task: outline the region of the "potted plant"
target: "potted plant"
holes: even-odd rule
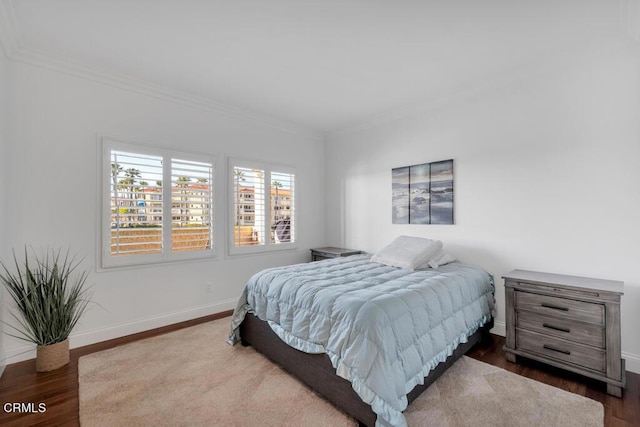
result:
[[[86,285],[87,271],[77,271],[80,262],[76,262],[75,257],[70,257],[68,251],[62,256],[60,251],[48,250],[41,256],[32,251],[32,256],[25,250],[23,266],[13,252],[15,272],[11,272],[5,264],[0,262],[3,270],[0,274],[0,279],[16,304],[18,311],[11,314],[17,322],[17,326],[6,324],[18,333],[8,335],[37,344],[36,368],[38,372],[52,371],[69,363],[69,335],[89,303]]]

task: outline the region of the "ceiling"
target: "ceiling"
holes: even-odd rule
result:
[[[375,117],[427,102],[442,95],[544,60],[579,46],[587,46],[601,37],[619,34],[623,1],[605,0],[477,0],[473,1],[455,0],[234,0],[0,0],[13,23],[14,50],[37,51],[59,61],[79,64],[107,75],[123,76],[234,108],[291,123],[314,131],[327,132],[349,127]]]

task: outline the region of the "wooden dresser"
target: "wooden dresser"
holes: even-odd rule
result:
[[[517,356],[522,356],[606,382],[608,394],[620,397],[626,382],[624,361],[621,357],[620,301],[623,290],[623,282],[519,270],[515,270],[503,276],[505,281],[506,317],[506,344],[504,348],[508,361],[515,362]]]

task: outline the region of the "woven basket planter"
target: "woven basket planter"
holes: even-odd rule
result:
[[[36,366],[36,372],[48,372],[59,368],[69,363],[69,339],[64,340],[64,341],[50,345],[37,347]]]

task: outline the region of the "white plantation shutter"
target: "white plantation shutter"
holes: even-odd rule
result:
[[[270,220],[272,233],[271,234],[271,242],[275,244],[294,242],[295,238],[294,230],[295,218],[294,211],[295,175],[291,173],[274,172],[270,173],[271,183],[270,195],[271,203],[271,208]]]
[[[240,167],[233,167],[234,184],[233,188],[234,200],[233,206],[234,212],[234,221],[233,238],[235,247],[265,245],[265,223],[264,219],[265,205],[265,196],[264,192],[265,180],[265,171],[261,169],[255,169]]]
[[[129,265],[213,256],[213,160],[210,156],[198,155],[136,145],[103,138],[103,210],[102,267]]]
[[[162,225],[163,217],[162,194],[162,158],[158,156],[139,154],[112,150],[110,158],[111,162],[110,202],[111,221],[110,225],[111,231],[110,255],[115,256],[142,254],[162,253]]]
[[[172,251],[180,252],[210,249],[212,238],[212,173],[213,169],[212,164],[185,160],[172,159]]]
[[[261,163],[234,160],[230,159],[229,165],[231,188],[231,236],[229,254],[236,254],[269,250],[291,248],[295,240],[295,174],[291,171]]]

